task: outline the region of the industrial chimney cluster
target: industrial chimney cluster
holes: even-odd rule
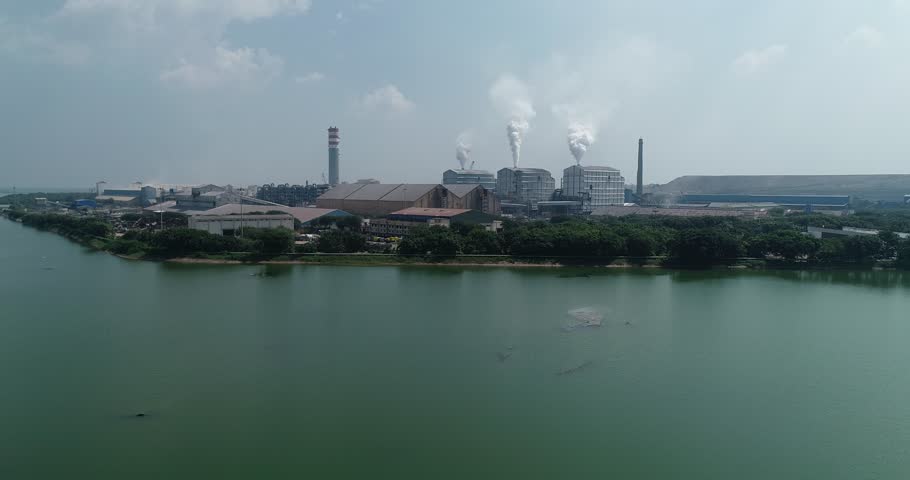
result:
[[[507,135],[512,153],[512,166],[500,169],[495,175],[489,171],[474,168],[475,162],[471,159],[472,149],[471,136],[469,132],[462,133],[456,138],[455,155],[459,168],[446,170],[443,174],[442,184],[447,185],[481,185],[488,190],[494,191],[501,200],[504,211],[512,208],[520,212],[532,212],[542,207],[563,207],[568,212],[589,213],[598,208],[614,205],[621,205],[626,202],[625,180],[618,169],[607,166],[581,165],[582,158],[594,142],[596,133],[591,123],[572,122],[568,129],[567,144],[576,163],[564,169],[559,190],[555,179],[549,171],[539,168],[519,167],[521,141],[527,129],[527,118],[533,118],[533,110],[528,103],[518,102],[507,125]],[[332,125],[328,130],[328,183],[331,188],[340,184],[340,129]],[[639,139],[638,150],[638,165],[635,194],[636,200],[643,197],[643,139]]]

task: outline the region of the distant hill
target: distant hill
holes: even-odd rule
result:
[[[910,193],[910,175],[895,174],[893,175],[791,175],[717,176],[685,176],[677,178],[666,184],[653,187],[652,191],[656,193],[677,194],[770,194],[783,195],[787,194],[848,195],[873,201],[903,201],[903,196]]]

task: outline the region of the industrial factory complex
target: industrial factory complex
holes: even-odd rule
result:
[[[786,176],[721,176],[681,177],[664,185],[644,185],[644,140],[638,139],[636,183],[628,186],[620,169],[605,165],[584,165],[581,160],[592,139],[570,129],[569,147],[576,161],[562,170],[558,180],[549,170],[518,165],[519,144],[510,137],[513,148],[513,164],[495,172],[476,168],[470,160],[470,146],[459,141],[455,154],[460,168],[443,170],[440,183],[384,183],[371,178],[349,183],[342,179],[341,132],[337,126],[328,128],[327,178],[320,183],[251,185],[244,187],[209,185],[133,185],[126,187],[108,187],[105,182],[97,182],[95,198],[76,201],[69,209],[138,210],[150,216],[185,216],[187,227],[227,236],[245,228],[299,228],[333,218],[353,216],[364,218],[363,230],[379,238],[404,236],[417,225],[449,226],[453,223],[468,223],[497,229],[501,218],[536,218],[560,215],[621,216],[636,215],[699,216],[759,218],[776,209],[786,212],[821,212],[838,215],[848,214],[857,198],[882,204],[904,205],[910,203],[910,175]]]

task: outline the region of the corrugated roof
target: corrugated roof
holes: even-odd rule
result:
[[[330,199],[339,200],[344,199],[354,193],[358,190],[366,186],[366,184],[344,184],[340,185],[337,185],[326,192],[319,197],[321,199]]]
[[[473,170],[467,169],[463,170],[459,169],[451,169],[443,173],[452,172],[461,175],[493,175],[492,173],[486,170]]]
[[[387,201],[406,201],[410,202],[415,201],[429,192],[436,188],[440,184],[401,184],[395,189],[380,199]]]
[[[345,200],[377,200],[381,199],[386,195],[400,186],[400,184],[364,184],[362,187],[345,198]]]
[[[472,211],[469,209],[454,209],[432,208],[411,207],[391,213],[390,216],[419,216],[439,218],[449,218]]]
[[[96,200],[104,201],[109,200],[121,202],[128,202],[136,200],[137,197],[129,196],[107,195],[99,195],[101,196],[96,196]]]
[[[586,171],[601,171],[616,172],[620,171],[614,167],[606,166],[580,165],[573,165],[565,169],[568,170],[574,168],[580,168]]]
[[[748,216],[753,212],[737,210],[705,209],[683,208],[630,207],[624,207],[616,206],[614,207],[605,207],[597,209],[592,212],[592,216],[616,216],[639,215],[653,215],[683,217],[727,217]]]
[[[265,213],[271,211],[281,211],[293,216],[301,222],[306,223],[323,216],[335,212],[340,212],[340,210],[333,209],[298,207],[291,207],[274,205],[251,205],[243,204],[242,209],[243,214],[254,213]],[[201,215],[239,215],[241,212],[241,204],[228,204],[202,212]]]
[[[460,198],[466,195],[481,186],[480,184],[450,184],[446,185],[443,185],[443,187],[456,196]]]

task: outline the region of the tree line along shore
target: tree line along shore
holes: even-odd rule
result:
[[[9,218],[35,228],[52,231],[96,249],[135,259],[162,260],[185,258],[212,261],[297,261],[306,263],[380,264],[413,263],[527,264],[689,266],[739,265],[797,267],[801,268],[847,266],[866,268],[878,267],[910,269],[910,239],[902,239],[896,232],[910,232],[910,210],[871,210],[844,217],[819,214],[771,215],[765,218],[631,216],[618,218],[556,217],[548,220],[526,221],[505,220],[500,232],[489,231],[480,226],[456,224],[449,227],[418,227],[396,245],[371,241],[359,228],[359,218],[328,219],[308,229],[318,237],[305,243],[295,243],[295,232],[284,228],[270,229],[244,228],[243,237],[215,235],[186,228],[131,230],[116,236],[111,223],[101,216],[27,212],[15,206],[3,213]],[[879,230],[879,234],[817,239],[804,233],[809,226],[831,228],[853,227]]]

